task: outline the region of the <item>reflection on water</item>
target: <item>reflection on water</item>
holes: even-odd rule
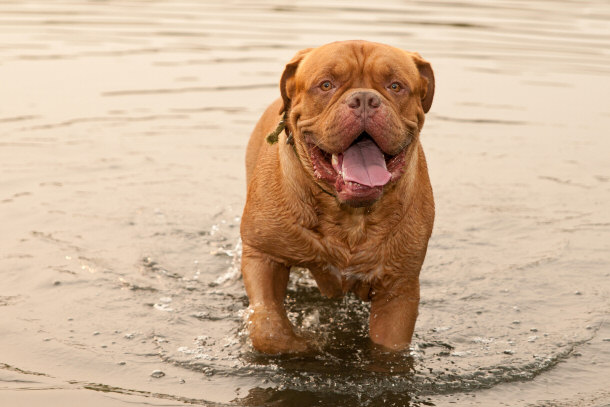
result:
[[[130,403],[176,405],[410,405],[602,406],[610,403],[606,377],[610,375],[608,300],[610,165],[607,159],[609,148],[610,7],[606,1],[382,2],[363,4],[336,0],[323,2],[119,2],[7,2],[0,4],[0,220],[0,401],[8,405],[31,404],[52,394],[64,404],[107,405],[108,395]],[[318,345],[318,353],[299,357],[266,357],[251,350],[242,321],[247,301],[239,276],[239,217],[245,196],[243,157],[248,135],[265,106],[278,96],[277,84],[283,65],[301,48],[354,37],[383,42],[421,53],[434,66],[438,90],[422,136],[437,204],[437,220],[422,274],[422,302],[412,351],[391,355],[371,347],[367,337],[368,305],[350,297],[339,301],[323,299],[304,270],[292,272],[288,303],[292,322]]]

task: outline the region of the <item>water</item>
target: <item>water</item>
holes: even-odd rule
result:
[[[0,341],[0,400],[2,405],[185,405],[376,406],[478,405],[599,407],[610,405],[610,284],[610,161],[610,103],[610,6],[606,1],[384,2],[369,4],[333,0],[324,2],[62,1],[0,3]],[[277,85],[283,66],[297,50],[336,40],[360,38],[420,52],[434,67],[438,89],[422,135],[437,205],[435,228],[422,274],[422,302],[412,351],[393,356],[371,348],[366,335],[367,305],[351,297],[339,301],[323,299],[304,270],[294,271],[287,301],[294,324],[319,344],[319,353],[304,357],[265,357],[252,350],[242,323],[247,301],[239,275],[239,219],[245,198],[244,152],[249,133],[261,112],[278,94]]]

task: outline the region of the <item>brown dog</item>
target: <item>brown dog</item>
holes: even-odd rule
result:
[[[300,352],[308,348],[306,341],[295,333],[284,309],[284,299],[291,266],[309,268],[322,294],[338,298],[350,290],[362,299],[371,301],[369,332],[373,342],[391,349],[403,349],[410,344],[418,311],[419,295],[419,273],[425,256],[434,218],[434,201],[419,135],[434,95],[434,77],[430,64],[418,55],[385,45],[363,41],[346,41],[300,51],[287,65],[280,81],[281,98],[268,108],[256,126],[248,144],[246,160],[248,191],[241,226],[243,244],[242,275],[250,303],[248,319],[250,337],[255,348],[266,353]],[[281,133],[277,144],[269,144],[265,137],[276,129],[274,136],[283,129],[277,126],[284,116],[286,133]]]

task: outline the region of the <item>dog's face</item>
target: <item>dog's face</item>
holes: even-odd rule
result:
[[[289,112],[288,127],[293,133],[297,151],[306,170],[326,190],[333,193],[340,202],[352,206],[364,206],[372,204],[382,196],[384,189],[400,178],[404,171],[406,149],[419,134],[424,122],[424,115],[429,109],[434,95],[434,77],[430,65],[417,54],[408,52],[386,45],[362,41],[348,41],[332,43],[315,49],[301,50],[287,65],[280,84],[284,105],[282,109]]]

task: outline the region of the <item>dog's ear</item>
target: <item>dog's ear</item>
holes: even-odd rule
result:
[[[413,53],[413,59],[419,71],[421,77],[422,83],[422,92],[421,99],[422,107],[425,114],[429,111],[433,100],[435,88],[435,80],[433,71],[430,64],[417,53]]]
[[[279,114],[282,114],[290,108],[291,97],[293,96],[295,86],[294,77],[299,64],[312,49],[312,47],[298,51],[296,54],[286,66],[280,81],[280,90],[283,101],[283,104],[280,110]]]

